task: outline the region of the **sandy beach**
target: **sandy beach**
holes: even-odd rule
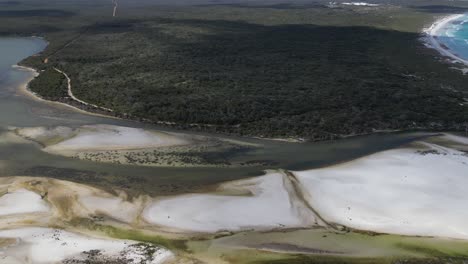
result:
[[[28,85],[33,79],[39,75],[39,72],[32,68],[18,65],[14,65],[11,67],[23,71],[30,72],[31,74],[24,82],[19,85],[17,90],[19,94],[23,95],[35,101],[46,103],[55,106],[60,107],[64,107],[80,113],[101,117],[120,119],[120,118],[111,115],[107,115],[86,111],[77,107],[65,103],[54,101],[46,100],[30,90],[29,91]]]
[[[458,62],[462,63],[468,66],[468,60],[459,57],[455,54],[450,51],[445,45],[438,40],[439,35],[440,37],[440,32],[447,24],[452,22],[464,16],[464,14],[457,14],[451,15],[438,20],[432,24],[429,28],[425,29],[424,32],[427,36],[427,44],[438,51],[443,55],[451,58]]]

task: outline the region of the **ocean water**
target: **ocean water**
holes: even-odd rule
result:
[[[449,52],[460,58],[464,60],[468,60],[468,14],[466,14],[460,18],[450,21],[443,27],[437,33],[439,42],[444,45],[449,49]]]

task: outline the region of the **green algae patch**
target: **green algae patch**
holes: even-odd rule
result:
[[[163,236],[149,235],[145,234],[141,231],[133,230],[118,228],[111,226],[99,226],[97,230],[102,230],[110,236],[116,238],[133,240],[143,242],[150,243],[163,246],[169,249],[186,250],[186,240],[172,240],[161,237]]]
[[[425,238],[418,239],[416,238],[409,238],[395,244],[395,246],[407,251],[410,251],[421,254],[428,257],[445,257],[464,258],[468,258],[468,242],[464,241],[451,240],[443,241],[433,239]]]
[[[235,250],[235,251],[222,255],[223,260],[233,264],[378,264],[392,264],[399,260],[395,258],[385,257],[377,258],[334,256],[307,255],[278,253],[254,250]]]
[[[438,256],[442,256],[446,255],[441,251],[433,248],[426,247],[419,245],[407,243],[397,243],[396,246],[402,249],[409,251],[417,252],[422,254],[424,255],[437,257]]]
[[[402,258],[370,258],[334,257],[312,256],[295,256],[287,258],[276,260],[267,260],[261,261],[243,262],[250,264],[403,264],[449,264],[465,264],[467,259],[459,258],[414,258],[410,259]]]
[[[204,254],[221,255],[228,255],[232,252],[237,252],[236,249],[243,248],[256,252],[255,257],[262,252],[277,253],[272,260],[278,259],[282,261],[288,259],[283,263],[296,263],[291,260],[300,261],[308,261],[302,263],[369,263],[394,263],[394,261],[403,259],[408,260],[418,260],[463,259],[468,260],[468,241],[449,239],[425,237],[414,237],[384,234],[374,235],[352,232],[344,234],[331,232],[325,229],[305,229],[299,230],[268,232],[251,232],[241,233],[212,240],[210,244],[193,241],[188,243],[189,248],[196,252],[211,251]],[[314,260],[323,262],[312,262],[308,258],[303,259],[299,256],[314,256]],[[245,258],[243,264],[254,259]],[[240,258],[243,254],[236,254],[235,258]],[[285,258],[280,258],[282,253]]]
[[[76,218],[69,222],[72,226],[83,227],[89,230],[96,231],[103,233],[110,237],[118,239],[124,239],[131,240],[159,245],[171,250],[178,250],[187,251],[186,240],[168,239],[158,235],[152,235],[146,234],[142,231],[130,229],[115,227],[110,225],[106,225],[98,224],[89,219],[83,218]]]
[[[253,250],[234,250],[228,253],[223,253],[220,257],[229,263],[236,264],[253,263],[251,264],[262,263],[268,263],[271,261],[280,261],[290,259],[291,255],[286,254],[269,252]]]
[[[298,256],[294,256],[282,259],[270,260],[257,261],[247,262],[250,264],[374,264],[378,263],[381,264],[392,264],[396,260],[385,258],[363,258],[341,257],[314,256],[306,256],[300,255]]]

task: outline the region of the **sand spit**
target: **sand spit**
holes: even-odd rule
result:
[[[462,63],[468,66],[468,60],[459,57],[448,49],[437,39],[440,37],[440,31],[443,30],[446,25],[458,19],[462,18],[465,14],[456,14],[454,15],[447,16],[440,19],[435,22],[428,28],[423,31],[427,38],[427,43],[429,47],[436,49],[439,53],[443,55],[451,58],[458,62]]]
[[[159,131],[148,130],[137,128],[98,124],[100,125],[86,125],[75,128],[61,126],[55,127],[36,127],[22,128],[10,127],[11,134],[17,137],[38,143],[43,151],[53,154],[85,160],[118,164],[126,164],[152,166],[157,166],[164,165],[165,158],[162,152],[169,150],[175,147],[184,148],[192,146],[194,138],[186,135]]]
[[[254,229],[259,230],[268,230],[275,229],[312,226],[316,221],[315,216],[299,201],[291,199],[292,188],[286,176],[280,172],[269,172],[264,176],[222,184],[219,189],[228,194],[190,194],[157,200],[144,210],[142,217],[151,224],[188,232],[212,233],[222,231],[237,231]]]
[[[468,239],[468,212],[465,207],[468,202],[468,194],[465,189],[468,183],[468,157],[466,153],[438,145],[422,142],[418,148],[396,149],[382,152],[347,163],[322,169],[294,172],[304,189],[308,192],[307,199],[313,204],[315,209],[328,221],[356,229],[385,233],[399,234],[415,236],[430,236]]]
[[[46,151],[54,153],[72,153],[82,151],[105,150],[116,150],[139,149],[187,144],[187,141],[168,133],[152,131],[136,128],[108,125],[86,125],[74,129],[66,127],[60,127],[48,128],[44,127],[24,128],[19,128],[15,130],[18,135],[38,142],[44,145]]]
[[[96,238],[57,229],[32,227],[0,231],[0,239],[15,239],[17,242],[0,249],[0,262],[5,263],[33,263],[37,264],[64,263],[90,263],[86,261],[95,261],[101,263],[155,264],[164,263],[173,258],[173,254],[168,250],[158,247],[140,244],[134,241]]]
[[[49,153],[88,161],[127,165],[177,167],[202,167],[253,166],[262,164],[262,161],[247,163],[233,160],[243,152],[262,147],[262,145],[235,139],[210,137],[202,135],[180,133],[111,125],[97,124],[74,127],[59,126],[55,127],[28,127],[24,128],[10,127],[8,132],[0,134],[6,141],[23,141],[31,143],[36,143],[41,150]],[[219,152],[220,156],[212,155]]]
[[[35,69],[23,66],[13,65],[12,67],[19,70],[24,71],[30,72],[31,74],[23,83],[19,85],[18,89],[18,93],[27,97],[35,101],[42,102],[58,107],[72,110],[79,113],[96,116],[110,118],[117,118],[112,116],[107,115],[103,115],[98,113],[89,112],[68,104],[56,101],[52,101],[44,99],[34,92],[29,89],[28,86],[29,82],[39,75],[39,74]]]

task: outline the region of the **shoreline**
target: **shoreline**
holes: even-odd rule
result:
[[[163,126],[183,132],[189,131],[190,132],[196,132],[209,133],[215,136],[233,136],[232,134],[219,132],[211,132],[202,129],[198,130],[187,129],[176,127],[180,125],[187,127],[208,127],[213,125],[193,124],[180,124],[172,122],[158,121],[153,121],[142,118],[123,117],[115,115],[115,112],[110,108],[112,114],[104,114],[83,109],[78,106],[75,106],[64,102],[48,100],[43,98],[39,95],[28,88],[28,83],[40,74],[38,71],[33,68],[16,64],[11,67],[21,70],[31,72],[33,75],[18,86],[19,93],[24,95],[36,101],[67,108],[78,113],[94,116],[141,123],[146,124],[158,125]],[[311,142],[322,142],[333,141],[350,138],[371,135],[405,132],[449,132],[453,130],[434,131],[429,128],[425,128],[417,127],[418,128],[404,129],[376,130],[371,132],[350,134],[348,135],[342,135],[334,134],[339,137],[332,139],[310,140],[300,137],[297,138],[291,137],[282,138],[278,137],[264,137],[252,135],[250,136],[240,136],[244,138],[270,141],[274,141],[282,143],[286,143],[301,144]],[[88,106],[95,106],[92,104],[88,103]],[[101,106],[96,108],[102,110]]]
[[[122,119],[115,116],[96,113],[84,110],[78,107],[65,103],[57,101],[53,101],[45,99],[36,93],[30,90],[28,86],[30,82],[40,74],[38,71],[33,68],[16,64],[11,66],[12,68],[23,71],[31,72],[31,77],[27,78],[22,83],[18,85],[17,89],[18,93],[27,97],[35,101],[57,106],[64,107],[82,114],[86,114],[99,117],[118,119]]]
[[[28,84],[36,77],[40,74],[36,69],[21,65],[16,64],[11,66],[13,68],[25,71],[31,72],[32,76],[19,85],[18,90],[20,94],[24,95],[33,100],[53,105],[63,106],[79,113],[100,117],[131,121],[165,126],[185,131],[185,129],[179,129],[175,126],[180,125],[194,127],[209,127],[214,125],[206,124],[178,124],[174,122],[164,121],[153,121],[143,118],[137,119],[139,118],[120,117],[112,114],[103,114],[83,109],[78,106],[75,106],[64,102],[48,100],[42,97],[28,88]],[[303,138],[295,138],[291,137],[285,138],[275,138],[252,136],[247,136],[247,138],[293,143],[301,143],[308,142]],[[112,109],[98,106],[81,100],[72,96],[71,96],[72,100],[76,101],[77,103],[111,113],[117,113]],[[54,67],[54,70],[64,75],[67,80],[68,86],[67,94],[71,94],[71,80],[65,72]],[[222,133],[219,135],[226,135],[230,136],[232,135]],[[204,132],[206,131],[200,130]]]
[[[266,137],[254,135],[241,135],[234,133],[219,131],[215,127],[224,127],[217,125],[192,123],[188,124],[165,121],[155,121],[140,117],[135,117],[125,113],[118,113],[111,109],[92,104],[79,99],[70,95],[71,102],[76,102],[76,105],[68,102],[50,100],[46,99],[29,89],[29,83],[40,74],[35,68],[22,65],[18,62],[10,67],[20,70],[31,72],[33,76],[28,78],[17,87],[20,94],[24,95],[29,98],[36,101],[67,108],[78,113],[99,117],[161,126],[177,130],[182,132],[186,131],[198,133],[208,133],[214,136],[237,136],[248,139],[254,139],[287,143],[323,142],[377,134],[383,134],[403,132],[441,132],[458,131],[457,128],[446,128],[442,130],[437,129],[435,130],[428,127],[416,127],[392,129],[373,129],[373,131],[367,132],[347,134],[335,134],[329,133],[333,138],[317,138],[291,137]],[[424,30],[433,45],[426,41],[426,44],[437,50],[443,54],[447,53],[447,56],[452,57],[458,61],[462,60],[464,64],[468,66],[468,60],[464,60],[443,49],[438,42],[429,31],[434,33],[447,22],[464,15],[458,14],[440,19],[433,23],[430,28]],[[67,94],[73,95],[71,91],[71,80],[65,72],[54,67],[54,70],[64,75],[67,80],[68,86]],[[206,128],[211,128],[214,127],[214,131]]]
[[[435,21],[430,27],[423,30],[423,32],[427,37],[427,41],[425,41],[428,46],[438,51],[442,55],[453,59],[458,62],[468,66],[468,60],[462,58],[451,52],[449,48],[444,48],[444,44],[439,41],[437,33],[446,25],[451,22],[465,16],[465,14],[455,14],[453,15],[449,15]]]

